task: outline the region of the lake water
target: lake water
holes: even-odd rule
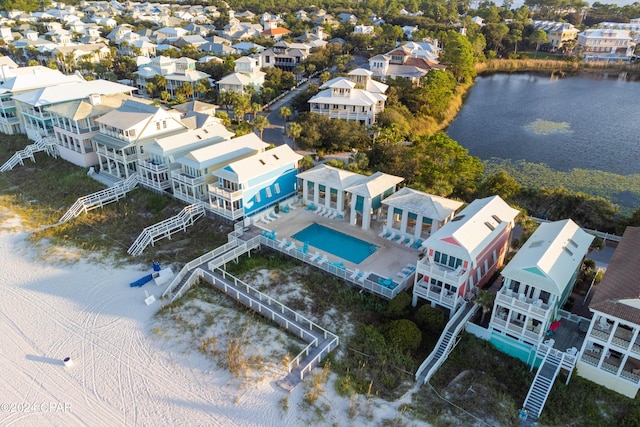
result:
[[[621,77],[585,73],[575,76],[554,79],[547,74],[496,74],[477,78],[466,99],[463,108],[447,130],[449,136],[468,149],[470,154],[483,159],[496,158],[543,163],[557,170],[568,171],[574,168],[601,170],[624,175],[640,174],[640,81],[627,81]]]

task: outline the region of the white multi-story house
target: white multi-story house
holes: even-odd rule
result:
[[[515,219],[519,211],[512,208],[498,196],[474,200],[455,217],[429,236],[422,244],[425,255],[417,264],[413,294],[413,306],[417,304],[419,298],[427,300],[433,306],[437,305],[449,309],[451,315],[478,289],[482,288],[496,270],[502,266],[511,240],[511,235]]]
[[[149,157],[138,160],[140,181],[145,186],[156,191],[166,191],[172,189],[172,178],[176,172],[180,173],[180,165],[177,160],[193,151],[229,140],[235,134],[226,129],[221,123],[216,122],[204,127],[190,130],[186,132],[181,132],[155,138],[153,142],[146,146],[145,151]],[[174,191],[174,196],[179,197]]]
[[[599,26],[606,29],[616,29],[628,31],[632,37],[635,44],[640,43],[640,18],[630,19],[630,23],[611,22],[600,22]]]
[[[362,34],[366,35],[375,33],[374,32],[374,26],[364,25],[355,25],[354,28],[353,33],[356,34]]]
[[[363,69],[357,69],[350,73],[349,77],[336,78],[327,82],[320,87],[321,91],[308,101],[311,112],[333,118],[358,121],[368,125],[375,123],[377,114],[383,111],[386,99],[385,92],[388,86],[371,79],[371,72]]]
[[[315,47],[321,47],[327,43],[322,40],[316,40],[316,44],[306,43],[288,43],[281,40],[272,47],[264,51],[259,54],[260,66],[264,68],[272,67],[276,67],[286,71],[293,72],[298,65],[311,54],[311,50]]]
[[[81,81],[73,83],[47,87],[18,94],[13,96],[18,114],[22,119],[25,132],[29,138],[35,140],[42,136],[53,136],[53,114],[46,109],[52,106],[74,100],[86,99],[93,95],[131,94],[136,88],[104,80],[94,80],[92,81]]]
[[[543,341],[553,321],[559,318],[559,312],[570,296],[584,258],[594,237],[584,231],[570,219],[559,221],[542,223],[502,271],[503,286],[497,293],[489,325],[491,335],[490,340],[497,348],[506,349],[507,353],[520,359],[527,363],[532,363],[538,344]]]
[[[635,45],[629,32],[625,30],[609,29],[598,28],[600,29],[588,29],[578,34],[578,49],[582,51],[583,58],[588,61],[626,61],[631,60],[634,52]]]
[[[99,133],[92,138],[96,145],[100,171],[117,179],[125,179],[134,174],[138,174],[139,160],[146,160],[150,155],[144,150],[159,137],[188,132],[188,128],[180,120],[180,113],[176,111],[169,111],[159,106],[155,106],[140,102],[127,100],[119,108],[112,111],[95,120],[99,127]]]
[[[17,108],[14,97],[25,92],[58,85],[83,82],[82,78],[76,75],[67,76],[56,70],[41,66],[21,67],[13,68],[4,64],[0,69],[0,131],[7,134],[26,133],[25,121],[32,125],[32,117],[40,124],[50,118],[49,114],[42,111],[38,107],[34,109],[32,116],[26,118],[21,115]],[[41,127],[43,132],[50,129],[50,121],[48,126],[44,123]]]
[[[438,63],[438,57],[440,50],[437,44],[437,40],[433,43],[421,42],[409,42],[383,55],[376,55],[368,60],[370,69],[374,76],[382,79],[399,77],[409,79],[414,83],[418,83],[421,77],[425,76],[431,69],[445,69],[446,67]]]
[[[219,177],[215,175],[215,171],[225,167],[226,165],[251,156],[259,154],[267,149],[268,144],[264,142],[253,132],[233,139],[229,139],[194,150],[175,160],[176,170],[171,172],[172,190],[175,197],[188,203],[209,202],[208,185],[213,184],[218,185]],[[212,210],[216,211],[217,206]]]
[[[559,50],[567,41],[576,40],[579,31],[573,24],[550,21],[532,20],[531,24],[534,30],[543,30],[547,36],[547,43],[551,46],[551,50]]]
[[[133,99],[130,95],[118,94],[104,96],[97,94],[93,94],[85,99],[70,101],[47,107],[45,111],[52,115],[53,132],[55,136],[60,157],[74,164],[85,168],[97,165],[98,161],[95,142],[91,139],[98,134],[99,128],[95,120],[108,112],[121,106],[124,100]]]
[[[628,227],[614,253],[601,281],[594,289],[589,308],[593,315],[580,352],[577,364],[578,375],[616,391],[630,398],[635,398],[640,387],[640,282],[638,278],[640,271],[640,227]]]
[[[220,92],[235,92],[240,94],[244,93],[247,88],[251,87],[260,93],[266,74],[260,70],[257,59],[246,56],[240,58],[235,61],[235,72],[224,77],[217,82],[218,87]]]
[[[147,63],[139,67],[136,73],[137,78],[136,81],[139,93],[146,93],[146,86],[148,81],[152,79],[157,75],[161,75],[165,77],[166,81],[166,86],[165,90],[173,96],[178,92],[175,92],[186,83],[192,86],[192,98],[197,98],[200,94],[195,90],[195,86],[199,81],[208,79],[209,75],[203,72],[197,71],[195,65],[197,61],[184,57],[176,59],[163,56],[157,56]]]

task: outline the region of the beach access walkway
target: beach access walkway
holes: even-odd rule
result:
[[[288,374],[278,382],[279,386],[286,390],[290,391],[322,360],[339,345],[339,336],[323,328],[304,316],[225,271],[223,266],[228,262],[236,260],[239,256],[250,253],[251,249],[257,249],[267,237],[260,235],[244,235],[242,229],[237,229],[229,235],[229,242],[186,264],[169,285],[162,296],[168,298],[171,303],[183,295],[195,283],[201,279],[209,283],[240,303],[274,322],[307,344],[304,349],[287,364]]]

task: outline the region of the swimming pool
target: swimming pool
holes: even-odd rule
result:
[[[315,223],[302,230],[292,236],[295,239],[301,242],[305,242],[314,247],[356,264],[360,263],[376,251],[378,246],[321,225]]]

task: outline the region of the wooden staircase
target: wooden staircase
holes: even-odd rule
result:
[[[127,251],[132,256],[140,255],[149,244],[153,246],[156,241],[165,238],[171,238],[171,235],[179,231],[185,231],[187,227],[191,226],[198,219],[205,215],[205,210],[203,206],[199,204],[193,204],[185,207],[179,214],[172,217],[145,228]]]
[[[6,172],[11,170],[19,164],[24,166],[24,160],[28,158],[35,163],[35,159],[34,154],[38,152],[46,152],[51,156],[56,157],[58,156],[56,141],[54,137],[40,137],[32,144],[28,145],[23,149],[18,151],[3,164],[0,168],[0,172]]]
[[[125,197],[127,193],[133,190],[138,185],[138,176],[134,174],[125,180],[120,182],[113,186],[89,195],[78,198],[75,202],[56,224],[59,225],[79,216],[80,214],[85,213],[93,209],[100,208],[107,204],[114,202]]]
[[[418,369],[415,375],[418,384],[426,384],[444,362],[458,342],[460,333],[467,323],[479,308],[476,304],[470,301],[460,309],[456,313],[448,322],[436,346],[432,352],[425,360]]]

